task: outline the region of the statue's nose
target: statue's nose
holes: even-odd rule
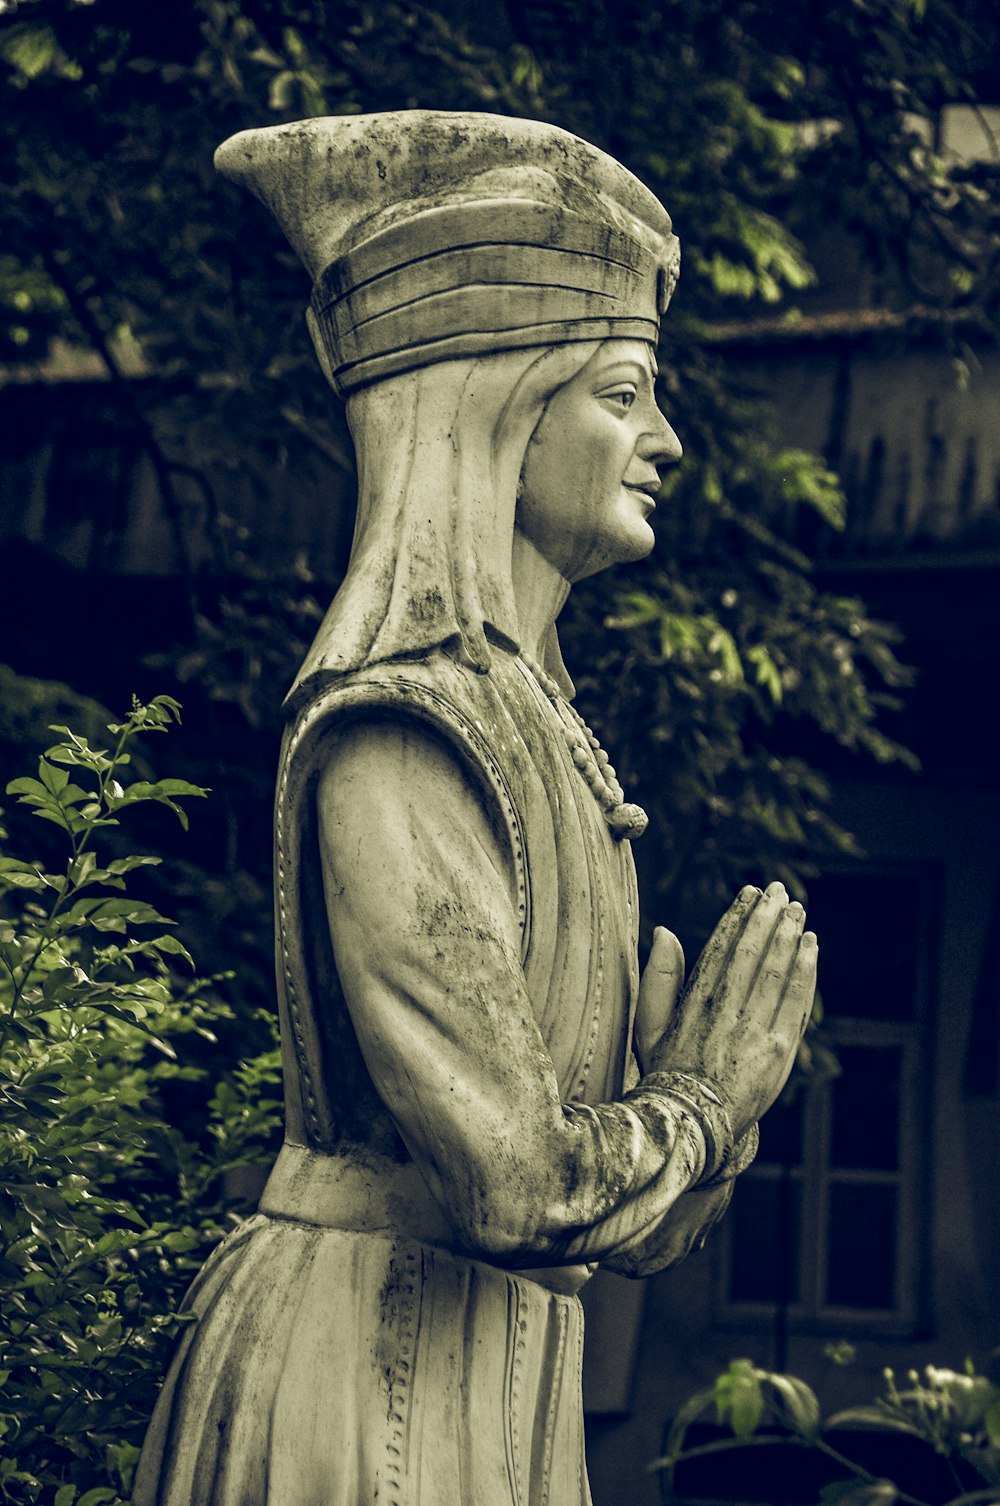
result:
[[[655,429],[641,439],[638,448],[639,455],[656,466],[661,467],[677,463],[682,457],[683,451],[682,446],[674,430],[663,416],[659,415],[660,422]]]

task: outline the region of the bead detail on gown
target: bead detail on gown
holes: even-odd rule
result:
[[[625,800],[624,792],[608,756],[595,735],[579,713],[563,696],[555,680],[544,671],[536,660],[522,650],[519,657],[554,707],[559,717],[562,732],[574,764],[580,772],[600,807],[610,831],[617,840],[635,840],[643,835],[648,825],[648,816],[639,805]]]

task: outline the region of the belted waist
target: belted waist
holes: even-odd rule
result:
[[[453,1230],[414,1163],[400,1163],[363,1148],[353,1148],[350,1154],[326,1154],[286,1141],[281,1150],[265,1186],[259,1205],[261,1214],[334,1229],[406,1238],[460,1255],[470,1254],[457,1246]],[[574,1295],[584,1285],[597,1266],[580,1264],[515,1270],[510,1274],[530,1279],[558,1295]],[[470,1256],[487,1264],[486,1256]]]

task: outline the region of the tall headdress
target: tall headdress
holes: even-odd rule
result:
[[[315,281],[308,320],[328,377],[341,396],[380,379],[444,359],[609,337],[638,338],[655,344],[659,322],[676,282],[680,251],[667,214],[654,196],[626,169],[589,143],[547,123],[479,113],[405,112],[324,118],[241,132],[218,148],[215,165],[224,176],[249,188],[271,209]]]

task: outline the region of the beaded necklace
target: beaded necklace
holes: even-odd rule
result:
[[[648,825],[648,817],[641,807],[625,800],[624,792],[606,753],[595,735],[574,707],[564,698],[555,680],[530,656],[522,650],[520,659],[551,703],[558,715],[561,729],[573,762],[594,795],[612,835],[617,840],[635,840],[644,833]]]

